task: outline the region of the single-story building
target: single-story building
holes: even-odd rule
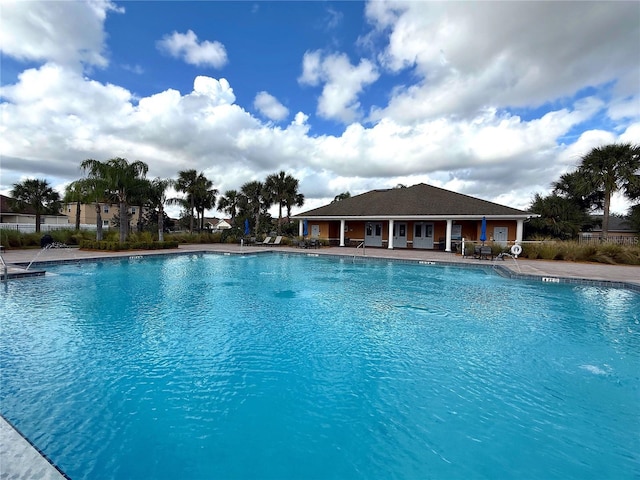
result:
[[[413,186],[371,191],[351,197],[296,215],[291,218],[299,220],[299,236],[305,233],[313,238],[327,239],[331,244],[342,246],[362,243],[372,247],[430,249],[450,251],[463,239],[470,241],[481,241],[482,224],[483,216],[486,222],[486,240],[508,244],[522,241],[525,220],[539,215],[425,184],[418,184]]]
[[[0,228],[5,229],[10,229],[25,232],[35,232],[36,214],[35,210],[29,206],[19,209],[14,208],[13,203],[13,199],[4,195],[0,195],[0,224]],[[68,228],[69,224],[67,216],[62,214],[57,215],[47,214],[42,214],[40,217],[40,227],[43,231],[56,228]]]
[[[205,229],[215,231],[219,231],[231,229],[232,227],[230,220],[220,219],[213,217],[205,217],[204,221],[204,225]]]

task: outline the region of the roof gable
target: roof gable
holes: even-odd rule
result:
[[[296,217],[382,216],[422,216],[439,215],[456,216],[461,215],[494,216],[527,216],[528,212],[421,183],[414,186],[371,191],[339,201],[296,215]]]

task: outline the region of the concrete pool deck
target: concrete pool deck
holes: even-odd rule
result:
[[[521,258],[515,261],[509,257],[504,260],[481,260],[446,252],[425,250],[370,248],[364,250],[348,247],[325,247],[317,249],[303,249],[287,246],[243,246],[232,244],[185,244],[176,249],[152,251],[136,251],[116,252],[84,251],[77,248],[61,248],[51,249],[43,252],[39,249],[11,250],[6,251],[1,255],[8,267],[9,278],[27,275],[43,275],[47,262],[66,262],[107,259],[117,257],[122,257],[204,252],[231,253],[252,253],[270,251],[314,255],[324,255],[343,256],[351,258],[374,258],[471,266],[499,267],[504,271],[508,271],[513,278],[531,278],[543,281],[561,281],[569,283],[600,283],[604,286],[627,287],[640,292],[640,266],[626,265],[613,265],[594,263],[581,263],[561,261],[532,260]],[[34,265],[26,272],[24,267],[34,260]]]
[[[38,249],[9,250],[2,253],[2,258],[6,264],[10,282],[17,281],[24,276],[45,275],[47,262],[76,262],[125,257],[208,252],[236,254],[276,251],[295,254],[340,256],[349,258],[390,259],[400,261],[433,263],[438,264],[498,268],[501,273],[512,277],[558,283],[588,284],[626,288],[640,292],[640,266],[614,265],[521,259],[481,260],[446,252],[376,248],[358,249],[347,247],[326,247],[306,250],[287,246],[264,247],[258,246],[241,246],[232,244],[180,245],[177,249],[153,251],[104,252],[96,251],[83,251],[76,248],[59,248],[42,251]],[[44,457],[16,430],[2,417],[0,412],[0,479],[65,479],[64,475]],[[33,260],[35,264],[25,272],[25,267]]]

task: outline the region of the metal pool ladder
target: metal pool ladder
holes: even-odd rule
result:
[[[8,268],[2,256],[2,250],[0,250],[0,262],[2,265],[3,271],[3,275],[2,277],[4,282],[8,281]]]
[[[363,240],[356,248],[356,252],[353,257],[353,261],[355,262],[355,259],[357,255],[358,251],[358,249],[362,247],[363,253],[362,251],[362,256],[366,256],[365,246],[365,242]]]

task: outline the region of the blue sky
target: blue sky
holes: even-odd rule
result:
[[[150,177],[176,177],[179,170],[194,168],[207,174],[221,193],[283,169],[297,178],[307,201],[301,211],[323,205],[345,190],[354,193],[422,182],[524,209],[535,193],[548,193],[551,182],[578,164],[582,156],[595,146],[618,141],[640,142],[640,2],[428,2],[424,1],[306,2],[39,1],[19,2],[4,0],[0,6],[1,85],[0,90],[0,192],[7,195],[13,184],[26,178],[45,178],[61,192],[67,183],[82,176],[77,166],[86,158],[105,160],[117,156],[148,163]],[[618,199],[613,208],[622,213],[628,204]]]

